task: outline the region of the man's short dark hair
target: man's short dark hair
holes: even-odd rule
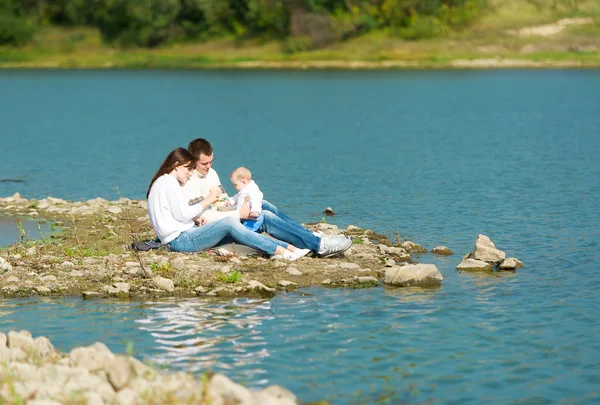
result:
[[[200,155],[203,154],[209,156],[213,154],[213,149],[210,143],[206,140],[202,138],[197,138],[189,143],[188,150],[196,159],[200,159]]]

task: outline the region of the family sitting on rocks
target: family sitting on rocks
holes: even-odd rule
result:
[[[312,252],[318,257],[326,257],[340,254],[352,246],[352,241],[344,236],[321,236],[312,232],[290,218],[265,199],[258,208],[256,201],[262,199],[262,194],[251,178],[250,172],[245,169],[242,182],[237,174],[230,178],[239,192],[236,199],[237,204],[225,204],[229,209],[218,210],[219,202],[228,201],[217,173],[212,167],[214,155],[211,144],[207,140],[199,138],[189,143],[188,149],[178,148],[170,152],[150,182],[147,195],[150,222],[161,243],[168,246],[170,250],[178,252],[197,252],[220,245],[235,242],[261,251],[276,259],[295,260]]]

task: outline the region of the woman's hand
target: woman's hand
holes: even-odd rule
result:
[[[197,226],[202,226],[207,223],[207,220],[205,218],[201,217],[197,217],[193,219],[193,220]]]

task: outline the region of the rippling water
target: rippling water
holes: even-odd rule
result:
[[[457,253],[447,259],[424,255],[417,260],[436,264],[445,277],[441,288],[430,290],[377,288],[362,290],[308,289],[267,300],[130,302],[32,299],[2,301],[0,331],[23,328],[48,336],[63,350],[101,340],[121,353],[131,340],[139,357],[179,369],[198,371],[211,367],[253,387],[278,383],[293,390],[304,401],[328,398],[335,404],[408,403],[581,404],[600,403],[600,320],[598,315],[600,278],[600,71],[596,70],[512,71],[310,72],[265,72],[123,71],[98,72],[0,71],[1,138],[0,177],[19,179],[25,183],[0,183],[0,196],[20,192],[27,198],[51,195],[65,199],[118,198],[114,186],[126,197],[143,198],[147,183],[167,151],[200,135],[211,139],[216,149],[215,167],[223,177],[239,164],[250,167],[267,198],[301,221],[318,221],[325,206],[332,206],[338,215],[327,220],[345,226],[351,223],[411,239],[430,248],[443,243]],[[525,268],[514,273],[470,274],[454,270],[462,255],[471,249],[478,233],[489,235],[499,248],[525,262]]]

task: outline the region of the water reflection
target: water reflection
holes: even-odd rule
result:
[[[152,359],[156,364],[186,369],[193,372],[209,369],[227,370],[236,367],[245,368],[248,379],[264,371],[253,367],[259,364],[262,358],[269,356],[269,352],[260,328],[264,321],[273,318],[269,313],[271,309],[271,302],[267,300],[245,299],[235,299],[227,304],[207,299],[195,299],[168,303],[155,303],[147,306],[148,311],[144,317],[135,321],[141,330],[149,332],[153,339],[158,352]]]
[[[44,220],[35,220],[27,217],[9,216],[0,214],[0,246],[8,246],[13,244],[22,240],[36,240],[49,237],[52,231],[52,226]]]

